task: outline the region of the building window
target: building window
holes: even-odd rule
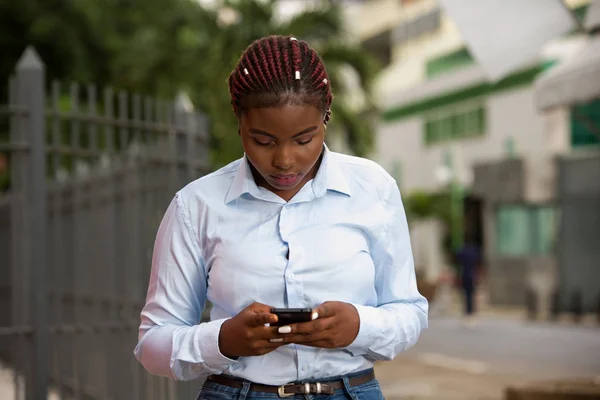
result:
[[[496,254],[500,256],[520,256],[543,255],[551,254],[554,250],[557,223],[556,218],[556,208],[546,205],[506,205],[498,208],[496,212]]]
[[[574,148],[600,145],[600,99],[598,99],[587,103],[571,107],[570,117],[571,127],[571,143]]]
[[[425,144],[432,145],[443,141],[461,139],[472,137],[481,136],[485,134],[487,125],[485,107],[481,104],[454,110],[455,111],[429,116],[425,118],[425,124],[424,128],[425,134]]]

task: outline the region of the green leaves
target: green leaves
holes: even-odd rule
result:
[[[328,134],[341,134],[354,154],[366,157],[374,146],[374,120],[371,116],[375,110],[371,95],[372,83],[379,68],[373,59],[358,46],[349,44],[344,40],[344,28],[340,8],[334,2],[325,2],[296,15],[289,20],[279,24],[275,17],[275,1],[264,2],[253,0],[231,0],[221,2],[221,6],[233,8],[239,17],[238,22],[224,27],[214,23],[209,24],[211,30],[210,41],[206,42],[203,52],[203,68],[199,72],[192,91],[195,103],[210,114],[214,121],[212,133],[213,143],[213,161],[216,166],[221,166],[241,155],[242,151],[237,134],[237,123],[231,109],[225,83],[229,73],[234,67],[243,50],[255,39],[271,34],[293,35],[308,41],[319,52],[325,63],[329,73],[334,93],[331,128]],[[358,78],[358,87],[349,88],[344,70],[352,70]],[[349,105],[348,96],[363,97],[363,104],[359,107]],[[212,18],[219,18],[216,12]]]
[[[237,133],[237,121],[231,109],[227,79],[244,49],[254,40],[270,34],[294,35],[309,42],[321,55],[329,72],[334,92],[333,112],[330,133],[341,133],[355,154],[367,156],[373,145],[373,118],[368,117],[375,108],[370,94],[373,80],[378,69],[372,58],[357,46],[346,42],[341,10],[335,1],[324,1],[284,22],[277,18],[276,0],[217,0],[213,7],[204,8],[195,0],[31,0],[0,0],[0,44],[3,49],[3,57],[0,61],[0,102],[6,101],[6,81],[20,55],[27,45],[35,46],[46,65],[48,78],[64,81],[95,82],[99,87],[106,86],[165,99],[173,99],[178,91],[185,90],[191,98],[196,108],[207,113],[211,121],[212,162],[216,168],[241,156],[242,150]],[[358,84],[354,87],[348,86],[347,71],[354,71]],[[364,100],[359,106],[353,99],[358,97]]]
[[[364,157],[368,156],[374,145],[374,136],[372,133],[372,123],[367,113],[359,113],[351,109],[340,101],[335,101],[332,105],[332,116],[331,123],[332,127],[338,134],[342,134],[344,140],[350,149],[355,155]]]
[[[338,7],[332,6],[328,7],[320,6],[297,15],[289,21],[278,28],[279,33],[286,35],[295,35],[307,41],[313,46],[317,47],[320,42],[327,42],[328,38],[334,36],[338,36],[342,30],[343,26],[341,18],[341,13]]]
[[[336,68],[344,65],[351,67],[358,76],[360,85],[365,90],[366,94],[370,94],[374,79],[381,68],[373,57],[368,56],[360,47],[350,45],[339,40],[328,40],[319,51],[322,58],[327,61],[327,69]]]

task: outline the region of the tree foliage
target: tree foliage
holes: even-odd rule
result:
[[[376,63],[357,46],[347,43],[340,9],[336,2],[325,1],[287,21],[277,21],[274,0],[218,0],[215,7],[204,8],[195,0],[0,0],[0,46],[3,56],[0,62],[0,104],[6,101],[7,79],[26,46],[33,45],[45,63],[48,77],[64,81],[93,82],[100,86],[108,86],[146,95],[172,99],[182,89],[189,94],[195,106],[209,115],[211,123],[211,141],[214,166],[220,166],[240,156],[242,151],[237,132],[237,122],[231,110],[226,80],[242,52],[253,40],[269,34],[291,34],[306,40],[320,52],[330,73],[335,98],[333,106],[332,130],[343,133],[350,149],[357,155],[366,155],[373,147],[372,118],[374,108],[370,93],[372,81],[377,71]],[[350,106],[343,70],[353,70],[365,101],[359,108]],[[233,23],[223,23],[223,9],[237,17]]]

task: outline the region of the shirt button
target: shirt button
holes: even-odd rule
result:
[[[289,279],[294,279],[295,277],[294,273],[291,273],[288,275]]]
[[[308,371],[309,367],[308,365],[304,365],[302,368],[302,369],[304,372]]]

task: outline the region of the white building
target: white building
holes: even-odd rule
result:
[[[490,83],[485,79],[483,71],[471,57],[454,23],[443,13],[436,0],[375,0],[358,2],[348,8],[347,17],[353,32],[360,41],[381,60],[385,68],[378,82],[377,93],[383,113],[377,132],[377,148],[372,157],[397,178],[405,199],[416,191],[439,192],[446,190],[449,178],[453,176],[466,190],[464,229],[482,245],[492,284],[492,302],[518,305],[524,301],[525,288],[531,285],[536,265],[543,263],[548,271],[552,269],[556,219],[555,191],[556,179],[555,157],[569,153],[599,149],[600,140],[576,119],[570,109],[558,109],[549,114],[539,114],[534,103],[533,81],[539,73],[579,49],[586,42],[582,35],[573,34],[552,43],[540,53],[539,60],[496,83]],[[413,222],[416,264],[426,267],[428,279],[435,280],[445,264],[439,244],[443,233],[438,223]],[[571,0],[566,3],[578,14],[583,14],[589,0]],[[581,109],[600,122],[599,101]],[[551,273],[547,279],[546,285],[554,285],[555,275]],[[514,287],[523,295],[514,296],[507,292]]]

